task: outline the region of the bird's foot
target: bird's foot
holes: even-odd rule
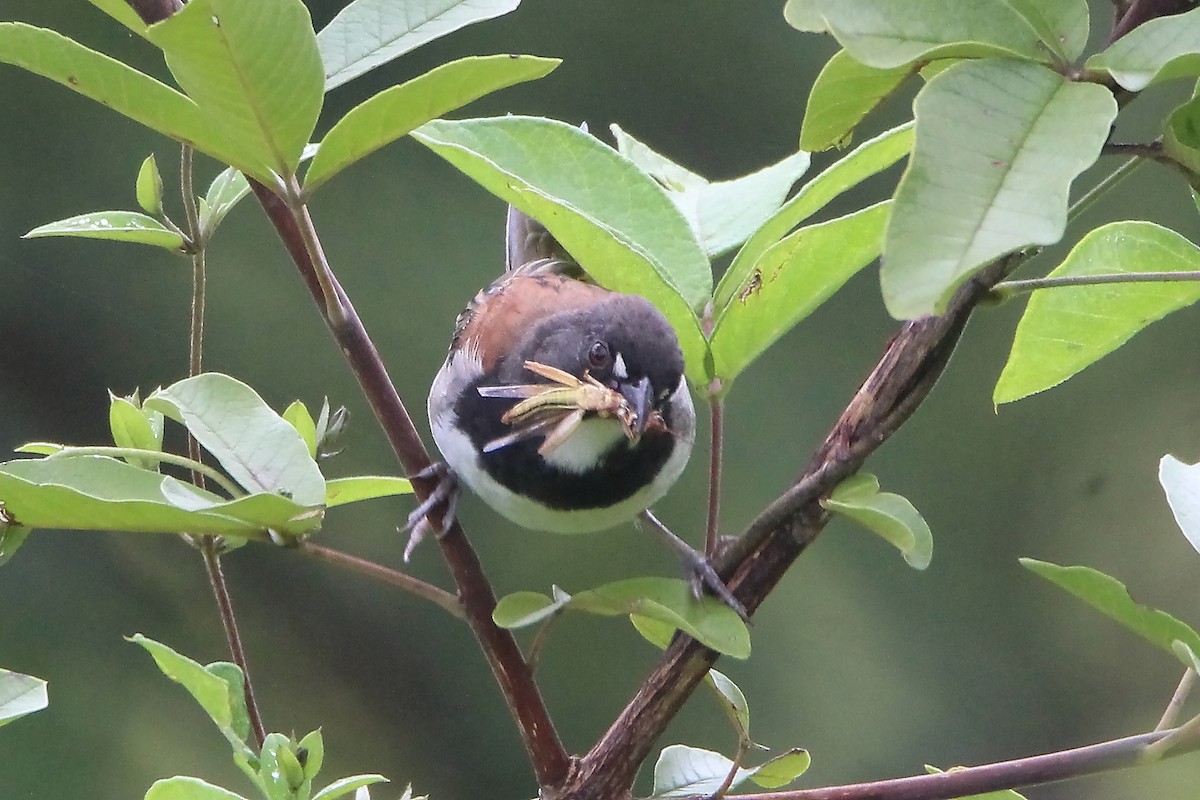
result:
[[[457,506],[461,495],[461,490],[456,474],[443,462],[434,462],[412,477],[416,479],[437,481],[433,490],[408,516],[405,524],[398,532],[410,531],[410,535],[403,554],[404,561],[408,562],[415,549],[431,530],[436,530],[439,537],[444,536],[455,523]],[[435,524],[428,516],[438,505],[443,505],[439,524]]]
[[[653,530],[679,555],[690,575],[693,592],[698,599],[706,589],[718,598],[745,622],[750,623],[749,615],[743,604],[734,596],[713,568],[709,560],[670,530],[648,510],[642,512],[639,518]]]

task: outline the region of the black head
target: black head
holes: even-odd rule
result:
[[[613,294],[598,303],[548,316],[526,333],[499,366],[499,379],[505,383],[528,383],[533,378],[524,368],[524,361],[533,361],[561,369],[579,378],[586,374],[628,397],[644,424],[650,409],[660,408],[678,387],[683,374],[684,362],[676,335],[666,319],[649,301],[634,295]]]

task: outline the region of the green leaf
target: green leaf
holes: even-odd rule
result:
[[[410,494],[412,493],[412,485],[408,479],[391,476],[355,476],[326,481],[326,506],[330,508],[371,499]]]
[[[323,100],[321,59],[307,9],[300,0],[258,0],[250,4],[237,0],[191,0],[182,10],[148,29],[147,37],[164,51],[170,71],[212,124],[247,163],[234,163],[247,173],[273,186],[276,182],[272,174],[283,176],[293,174],[315,125]]]
[[[493,611],[492,617],[495,624],[501,628],[514,629],[525,627],[539,623],[555,615],[569,603],[571,596],[555,587],[555,599],[541,593],[529,591],[521,591],[510,594],[500,599]]]
[[[193,660],[178,653],[168,646],[139,634],[129,637],[129,641],[138,644],[148,652],[164,675],[183,686],[228,739],[233,743],[243,742],[244,738],[235,728],[234,705],[231,701],[232,688],[226,677],[228,664],[222,666],[221,674],[217,674]],[[246,723],[244,733],[248,735],[250,726]],[[242,690],[239,683],[238,694]]]
[[[725,709],[737,726],[739,739],[749,739],[750,714],[747,701],[744,694],[736,684],[724,674],[714,669],[710,669],[706,677],[706,681],[713,689]]]
[[[996,405],[1014,401],[1057,385],[1117,348],[1147,325],[1200,299],[1200,282],[1186,281],[1166,283],[1128,283],[1042,289],[1034,293],[1016,330],[1012,349],[993,393]],[[1184,237],[1146,221],[1115,222],[1092,231],[1079,242],[1049,277],[1098,275],[1151,271],[1200,271],[1200,251]]]
[[[882,276],[884,298],[890,313],[898,319],[912,319],[942,312],[955,289],[988,261],[1031,244],[1052,244],[1060,239],[1065,228],[1069,183],[1096,159],[1118,109],[1110,91],[1099,85],[1068,82],[1060,75],[1039,65],[1006,60],[960,62],[935,77],[922,89],[915,103],[917,122],[916,150],[899,185],[885,242]]]
[[[676,626],[665,622],[636,614],[630,614],[630,621],[638,633],[647,641],[660,649],[665,649],[669,646],[677,631]]]
[[[343,778],[333,782],[313,796],[312,800],[332,800],[355,791],[361,787],[368,786],[373,784],[390,782],[387,778],[381,775],[373,774],[367,774]]]
[[[1190,101],[1182,104],[1170,114],[1164,127],[1163,138],[1163,152],[1187,168],[1189,182],[1194,186],[1200,184],[1196,176],[1200,171],[1200,85]]]
[[[909,153],[913,139],[913,126],[909,122],[867,141],[807,183],[765,223],[750,238],[740,250],[717,286],[714,303],[718,316],[737,296],[750,280],[756,264],[766,251],[798,225],[850,188],[889,167]]]
[[[220,787],[207,783],[201,779],[192,777],[177,776],[155,782],[145,796],[143,800],[246,800],[243,797]]]
[[[27,715],[48,707],[48,697],[45,680],[0,668],[0,726]]]
[[[135,186],[137,200],[140,207],[148,214],[154,216],[162,213],[163,184],[154,155],[152,154],[143,161],[138,173]]]
[[[128,242],[155,246],[179,251],[184,245],[184,238],[178,233],[168,228],[154,218],[138,212],[122,211],[100,211],[76,216],[42,225],[26,233],[22,238],[59,237],[79,237]]]
[[[253,494],[232,501],[188,484],[105,456],[66,456],[43,459],[25,459],[0,463],[0,494],[6,515],[20,525],[37,528],[209,534],[262,539],[267,529],[298,536],[314,531],[321,523],[319,509],[302,506],[276,493]]]
[[[144,36],[147,26],[126,0],[88,0],[92,4],[134,32]]]
[[[888,70],[863,65],[843,50],[835,54],[826,64],[817,77],[810,92],[801,129],[800,146],[803,150],[819,151],[834,147],[844,147],[850,140],[854,129],[861,120],[901,85],[915,70],[915,65],[902,65]]]
[[[316,424],[304,403],[299,400],[294,400],[285,410],[282,415],[283,419],[294,427],[306,444],[310,457],[316,459],[317,449],[317,437]],[[330,493],[327,485],[327,498]]]
[[[245,695],[245,684],[243,671],[236,664],[228,662],[213,662],[204,667],[207,672],[225,681],[231,716],[230,730],[238,743],[245,743],[251,735],[251,725]]]
[[[545,76],[560,64],[561,60],[518,55],[496,55],[481,57],[471,57],[448,63],[403,84],[382,91],[348,112],[326,135],[305,177],[305,192],[310,194],[343,169],[427,122],[496,90]]]
[[[1176,641],[1182,642],[1194,652],[1200,652],[1200,637],[1195,630],[1167,613],[1134,603],[1123,583],[1089,567],[1077,566],[1066,567],[1023,557],[1020,561],[1023,566],[1060,587],[1163,650],[1179,658],[1172,645]],[[1190,659],[1180,658],[1186,668],[1191,666]]]
[[[250,192],[250,186],[244,175],[232,166],[222,171],[212,182],[203,201],[200,217],[201,230],[209,237],[233,207]]]
[[[545,119],[513,116],[501,118],[429,122],[411,135],[495,194],[541,222],[597,282],[612,290],[641,295],[655,304],[675,328],[687,363],[689,381],[704,386],[706,345],[694,309],[704,306],[711,294],[711,268],[688,224],[662,188],[629,161],[584,132],[563,123]]]
[[[722,309],[715,325],[710,344],[716,377],[727,385],[761,353],[814,310],[855,274],[878,256],[891,202],[885,202],[828,222],[799,229],[765,251],[757,261],[741,286],[736,287],[734,300]]]
[[[719,753],[683,745],[670,745],[662,751],[654,769],[654,786],[651,798],[681,798],[714,794],[734,767],[734,762]],[[777,788],[791,782],[808,768],[810,758],[805,750],[794,749],[756,768],[738,768],[730,789],[750,780],[765,788]]]
[[[324,66],[326,92],[425,43],[444,36],[470,24],[500,16],[515,9],[521,0],[428,0],[416,4],[406,0],[356,0],[345,7],[320,33],[317,38]]]
[[[1160,461],[1158,477],[1178,526],[1189,543],[1200,553],[1200,465],[1188,465],[1169,455],[1164,455]]]
[[[792,27],[803,32],[824,33],[828,32],[828,26],[820,12],[821,0],[788,0],[784,8],[784,17],[787,23]]]
[[[211,452],[231,476],[249,491],[280,492],[300,505],[317,506],[325,502],[325,482],[302,437],[290,424],[271,409],[252,388],[234,378],[218,373],[208,373],[188,378],[158,391],[145,400],[144,407],[161,411],[171,418],[184,424],[201,445]]]
[[[105,55],[90,49],[56,32],[20,23],[0,23],[0,63],[8,63],[45,77],[112,108],[119,113],[154,130],[181,141],[190,141],[199,149],[223,160],[236,153],[210,129],[201,111],[191,99],[149,76]]]
[[[1086,0],[1010,0],[1000,3],[964,4],[958,0],[919,0],[902,4],[887,0],[826,0],[819,5],[833,35],[856,60],[870,66],[887,69],[910,63],[950,57],[977,58],[995,56],[1044,62],[1071,61],[1080,54],[1087,40],[1088,14]]]
[[[117,447],[161,452],[163,432],[163,416],[155,411],[144,411],[128,398],[118,397],[110,392],[109,424],[114,443]],[[151,458],[126,457],[127,462],[146,470],[156,470],[158,462]]]
[[[11,560],[17,551],[22,545],[32,531],[30,528],[0,521],[0,565],[4,564]],[[5,518],[6,514],[3,504],[0,502],[0,520]]]
[[[753,770],[749,777],[752,782],[763,788],[772,789],[783,787],[802,775],[811,766],[811,756],[806,750],[799,748],[792,749],[773,758]]]
[[[1187,13],[1151,19],[1124,35],[1102,52],[1090,57],[1085,64],[1086,69],[1108,72],[1123,88],[1136,92],[1153,83],[1180,77],[1200,74],[1200,9],[1193,9]]]
[[[323,738],[321,730],[313,730],[299,741],[297,754],[304,753],[303,765],[305,776],[310,780],[318,774],[323,764],[324,752]]]
[[[809,153],[798,152],[774,164],[738,179],[713,183],[666,158],[613,124],[610,128],[615,138],[618,151],[659,183],[689,223],[697,239],[709,257],[718,256],[741,244],[778,210],[793,185],[808,168],[810,160]]]
[[[907,499],[897,494],[881,492],[878,481],[872,474],[860,473],[840,483],[828,499],[822,501],[822,506],[847,516],[883,538],[900,550],[907,563],[915,569],[923,570],[930,564],[933,546],[932,535],[927,523]]]
[[[670,624],[708,647],[735,658],[748,658],[750,653],[750,637],[745,624],[734,611],[715,598],[706,596],[698,600],[692,595],[689,585],[683,580],[645,577],[622,580],[575,594],[566,607],[571,609],[607,616],[636,614]]]

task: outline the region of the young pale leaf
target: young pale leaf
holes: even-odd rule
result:
[[[307,754],[303,765],[305,776],[310,780],[318,774],[323,764],[324,750],[322,731],[317,729],[304,736],[298,744],[298,749],[303,749]]]
[[[1195,652],[1200,652],[1200,636],[1194,629],[1165,612],[1137,604],[1130,596],[1124,584],[1112,577],[1087,567],[1079,566],[1066,567],[1029,558],[1021,558],[1020,563],[1026,568],[1062,588],[1166,652],[1179,657],[1171,645],[1178,640]],[[1192,666],[1188,659],[1181,659],[1186,667]]]
[[[203,201],[203,208],[207,208],[200,215],[201,229],[209,237],[233,207],[250,192],[250,186],[244,175],[232,166],[222,171],[212,182]]]
[[[139,206],[149,215],[156,216],[162,213],[163,185],[162,179],[158,169],[155,157],[152,153],[143,162],[138,173],[135,186],[136,196]]]
[[[637,632],[647,641],[659,649],[666,649],[674,638],[677,631],[677,626],[655,619],[635,614],[630,614],[630,621]]]
[[[0,23],[0,63],[9,63],[52,80],[113,109],[124,116],[177,140],[190,142],[198,149],[228,163],[238,163],[239,151],[213,130],[196,104],[183,94],[121,62],[86,47],[53,31],[18,23]]]
[[[326,484],[326,506],[330,508],[371,499],[412,494],[412,485],[408,479],[390,476],[356,476],[329,480]]]
[[[319,512],[274,493],[255,494],[228,501],[219,496],[169,477],[102,456],[67,456],[42,459],[26,459],[0,463],[0,492],[6,516],[22,526],[45,528],[226,535],[243,538],[265,538],[266,528],[297,536],[314,531],[322,522]]]
[[[768,249],[757,261],[742,286],[737,287],[734,301],[720,311],[710,343],[716,377],[728,384],[761,353],[826,300],[855,274],[878,256],[891,202],[884,202],[859,212],[824,223],[799,229]]]
[[[240,740],[234,728],[234,712],[230,697],[230,686],[223,677],[215,674],[191,659],[178,653],[168,646],[146,637],[139,633],[127,639],[141,646],[150,654],[164,675],[183,686],[224,734],[233,741]]]
[[[315,794],[311,800],[333,800],[372,784],[390,782],[387,778],[381,775],[373,774],[368,774],[348,777],[333,782]]]
[[[800,147],[808,151],[819,151],[834,147],[844,147],[850,140],[857,124],[916,71],[916,64],[907,64],[889,69],[881,69],[863,65],[843,50],[835,54],[826,64],[817,77],[810,92],[801,128]]]
[[[738,179],[714,183],[667,159],[613,124],[611,128],[619,152],[662,185],[672,200],[691,226],[695,236],[709,257],[716,257],[740,245],[780,208],[792,186],[807,169],[810,161],[809,153],[798,152],[772,165]]]
[[[1167,119],[1163,134],[1163,149],[1164,153],[1187,168],[1190,182],[1194,185],[1200,185],[1196,177],[1200,169],[1200,91],[1194,93],[1190,101],[1183,103],[1173,111]],[[1200,65],[1200,52],[1196,60]]]
[[[231,476],[249,491],[279,492],[296,503],[307,506],[318,506],[325,503],[325,482],[302,437],[289,423],[273,411],[252,388],[234,378],[218,373],[207,373],[182,380],[149,396],[142,406],[160,411],[184,424],[201,445],[211,452]]]
[[[13,558],[16,552],[22,545],[32,531],[30,528],[4,522],[0,522],[0,565],[4,564]],[[4,507],[0,503],[0,518],[4,517]]]
[[[238,665],[228,662],[213,662],[204,667],[207,672],[225,681],[231,716],[231,721],[227,735],[232,734],[231,743],[235,745],[244,744],[249,738],[252,731],[245,696],[245,685],[244,674]]]
[[[283,419],[294,427],[306,444],[310,457],[315,458],[317,451],[317,433],[316,424],[304,403],[299,400],[294,400],[285,410],[282,415]],[[327,485],[327,499],[329,494],[329,490]]]
[[[22,238],[59,237],[77,237],[119,241],[156,246],[171,250],[180,250],[184,244],[184,239],[179,233],[166,227],[156,219],[138,212],[124,211],[100,211],[76,216],[42,225],[26,233]]]
[[[687,362],[689,380],[704,386],[706,345],[694,310],[706,304],[711,292],[711,268],[688,224],[660,186],[630,162],[583,131],[563,123],[545,119],[513,116],[500,118],[429,122],[411,135],[495,194],[541,222],[597,282],[612,290],[642,295],[654,303],[674,326]]]
[[[927,523],[907,499],[897,494],[881,492],[878,481],[873,475],[860,473],[840,483],[828,499],[822,501],[822,506],[847,516],[880,536],[897,548],[911,567],[922,571],[930,564],[933,546],[932,535]]]
[[[964,4],[955,0],[921,0],[902,4],[887,0],[824,0],[819,7],[834,36],[861,64],[887,69],[914,62],[953,57],[985,58],[993,56],[1044,62],[1069,62],[1080,54],[1087,40],[1088,12],[1086,0],[1011,0],[1001,3]]]
[[[144,800],[246,800],[242,796],[194,777],[178,776],[164,779],[155,782],[144,796]]]
[[[45,680],[0,668],[0,727],[19,718],[48,707],[48,697]]]
[[[301,0],[257,0],[251,4],[238,0],[191,0],[183,9],[148,29],[146,36],[164,51],[170,71],[212,124],[238,152],[245,163],[232,162],[261,181],[274,184],[274,175],[284,176],[293,174],[315,125],[323,99],[322,64],[309,14]]]
[[[734,766],[733,761],[715,752],[678,744],[663,749],[655,765],[653,790],[649,800],[692,797],[711,795],[720,787]],[[745,781],[750,770],[743,768],[738,769],[730,789]]]
[[[493,621],[501,628],[514,629],[525,627],[539,623],[551,617],[567,606],[571,597],[565,593],[556,599],[537,592],[519,591],[508,595],[500,599],[492,614]]]
[[[915,153],[899,185],[885,242],[882,275],[883,293],[889,312],[898,319],[913,319],[941,312],[956,288],[988,261],[1031,244],[1049,244],[1059,240],[1065,228],[1068,192],[1071,181],[1097,158],[1118,109],[1110,91],[1098,85],[1065,81],[1061,75],[1036,64],[996,59],[957,63],[931,80],[916,99],[917,132]]]
[[[128,399],[114,395],[110,392],[109,424],[114,443],[117,447],[142,450],[161,451],[163,430],[162,415],[155,412],[145,412]],[[152,459],[130,456],[125,459],[130,463],[147,470],[156,470],[158,462]],[[157,427],[151,420],[157,416]]]
[[[1200,464],[1188,465],[1169,455],[1164,455],[1160,461],[1158,477],[1178,526],[1189,543],[1200,553]]]
[[[697,601],[687,583],[683,580],[647,577],[627,579],[575,594],[568,604],[568,608],[606,616],[636,614],[670,624],[708,647],[735,658],[748,658],[750,653],[750,637],[745,624],[734,611],[715,598],[706,596]]]
[[[515,9],[521,0],[428,0],[418,3],[407,0],[353,0],[317,36],[324,67],[326,92],[427,42],[446,35],[467,25],[499,16]]]
[[[664,748],[655,766],[652,798],[667,799],[711,795],[719,788],[734,767],[734,762],[719,753],[683,745],[672,745]],[[735,788],[749,779],[763,788],[777,788],[787,784],[807,770],[810,760],[807,752],[800,749],[793,749],[756,768],[738,768],[729,789]]]
[[[773,758],[753,770],[749,777],[752,782],[763,788],[772,789],[780,788],[792,782],[805,773],[811,764],[811,757],[807,750],[799,748],[792,749]]]
[[[1009,357],[992,396],[996,404],[1011,402],[1059,384],[1125,343],[1147,325],[1200,299],[1200,281],[1148,282],[1048,288],[1034,293],[1018,326]],[[1092,231],[1079,242],[1049,277],[1098,275],[1153,271],[1170,272],[1200,270],[1200,249],[1179,234],[1145,221],[1115,222]]]
[[[828,26],[820,12],[821,0],[788,0],[784,8],[784,16],[787,23],[792,27],[803,32],[824,33],[828,31]]]
[[[1119,85],[1131,91],[1140,91],[1151,83],[1185,76],[1200,75],[1200,9],[1194,9],[1185,13],[1152,19],[1128,32],[1102,52],[1090,57],[1085,64],[1087,69],[1108,72]]]
[[[751,279],[755,265],[765,252],[798,225],[844,192],[870,177],[886,169],[908,154],[913,141],[913,124],[907,123],[867,141],[807,183],[765,223],[750,238],[737,254],[715,290],[714,305],[718,316],[732,302]]]
[[[352,109],[326,135],[305,176],[305,192],[310,194],[343,169],[427,122],[496,90],[545,76],[560,64],[561,60],[514,54],[464,58],[441,66],[406,83],[386,89]]]
[[[724,674],[714,669],[710,669],[706,677],[706,681],[713,689],[737,726],[740,739],[749,739],[750,714],[747,701],[744,694],[736,684]]]

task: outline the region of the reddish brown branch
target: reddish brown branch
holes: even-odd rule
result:
[[[474,550],[456,521],[446,535],[439,538],[440,547],[458,589],[459,600],[520,730],[540,785],[558,785],[567,773],[569,760],[554,728],[531,672],[511,633],[496,626],[490,617],[497,601]],[[330,328],[339,347],[356,376],[400,463],[409,474],[417,474],[431,462],[411,419],[357,313],[332,274],[327,275],[339,302],[340,321],[330,320],[325,293],[300,226],[312,226],[305,208],[295,215],[285,202],[263,185],[250,178],[251,188],[266,212]],[[175,0],[149,3],[126,0],[147,24],[161,21],[182,6]],[[422,501],[435,488],[430,480],[413,480],[417,498]],[[439,509],[431,515],[435,528],[441,525]]]

